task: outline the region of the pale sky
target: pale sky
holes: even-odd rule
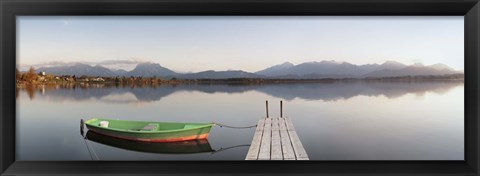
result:
[[[195,72],[207,70],[241,70],[253,72],[288,61],[294,64],[306,62],[328,60],[344,61],[355,64],[383,63],[388,60],[394,60],[408,65],[419,62],[428,65],[439,63],[445,64],[457,70],[464,70],[464,16],[437,16],[427,17],[423,16],[401,17],[388,16],[380,17],[327,16],[267,17],[252,16],[244,17],[220,16],[216,17],[200,16],[104,16],[86,17],[64,16],[17,16],[17,62],[21,67],[60,62],[68,63],[81,62],[90,64],[109,63],[111,67],[129,69],[139,62],[153,62],[178,72]],[[121,60],[122,64],[117,65],[111,60]]]

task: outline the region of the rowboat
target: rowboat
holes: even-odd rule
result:
[[[158,122],[136,121],[118,120],[98,118],[93,118],[84,122],[88,130],[104,135],[117,138],[135,141],[152,142],[172,142],[194,140],[205,139],[208,137],[211,127],[215,124],[211,123],[188,123],[166,122]]]
[[[89,130],[86,134],[86,139],[94,142],[113,147],[118,148],[124,149],[132,151],[149,153],[170,154],[188,154],[210,152],[216,151],[212,149],[210,144],[207,139],[191,140],[185,141],[156,143],[150,142],[144,142],[128,140],[112,137],[106,136]]]

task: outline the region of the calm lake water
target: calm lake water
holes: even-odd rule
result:
[[[311,160],[464,160],[464,81],[429,81],[427,82],[352,82],[252,85],[172,85],[152,87],[148,86],[138,87],[108,85],[68,86],[21,88],[17,96],[17,109],[16,156],[17,160],[93,160],[164,160],[244,160],[254,133],[254,128],[236,129],[213,127],[207,142],[201,141],[197,144],[190,143],[170,146],[161,145],[145,146],[129,142],[115,140],[88,133],[85,141],[79,131],[80,119],[98,118],[108,118],[130,120],[190,122],[216,122],[236,126],[246,126],[255,125],[259,118],[265,116],[265,100],[269,100],[270,108],[270,116],[279,116],[279,101],[284,100],[284,114],[292,119],[298,134]],[[170,152],[201,152],[185,154],[174,154]]]

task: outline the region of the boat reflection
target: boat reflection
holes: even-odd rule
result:
[[[207,139],[176,142],[158,143],[143,142],[133,141],[116,138],[111,137],[99,134],[89,130],[86,134],[86,139],[91,141],[110,146],[123,149],[134,151],[150,153],[175,154],[190,154],[195,153],[214,152],[209,143]]]

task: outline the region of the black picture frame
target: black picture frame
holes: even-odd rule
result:
[[[0,175],[143,175],[222,175],[226,174],[237,175],[255,174],[260,175],[414,175],[478,175],[480,167],[479,158],[479,142],[478,97],[479,71],[479,53],[480,5],[477,0],[278,0],[274,1],[262,0],[105,0],[0,0],[0,51],[1,55],[0,64],[0,97],[1,103],[0,110],[1,114],[0,123]],[[17,15],[261,15],[362,15],[429,16],[457,15],[465,17],[465,127],[465,161],[324,161],[198,161],[69,161],[63,162],[49,161],[41,162],[15,161],[15,82],[14,78],[16,54],[16,20]]]

